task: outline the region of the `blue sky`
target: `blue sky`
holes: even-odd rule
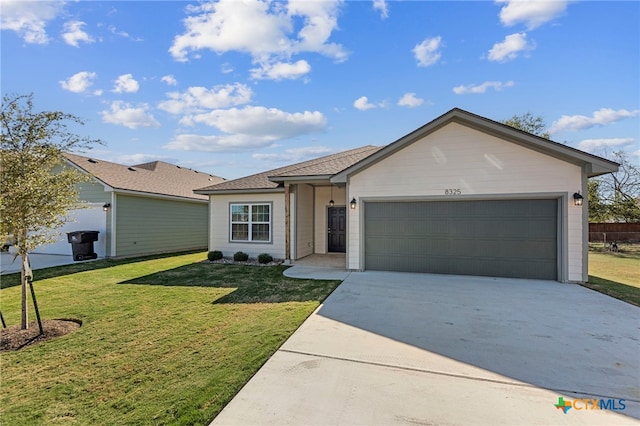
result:
[[[88,155],[125,164],[162,160],[229,178],[235,178],[359,146],[388,144],[455,107],[499,121],[528,112],[544,117],[554,140],[599,155],[624,149],[637,164],[640,160],[640,3],[635,1],[393,1],[178,1],[0,1],[1,35],[1,94],[34,94],[35,110],[59,110],[79,116],[87,123],[76,132],[105,141]]]

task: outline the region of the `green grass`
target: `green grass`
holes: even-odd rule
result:
[[[619,244],[619,252],[609,252],[600,244],[591,244],[589,255],[589,282],[584,284],[584,286],[640,307],[640,244]]]
[[[35,272],[35,285],[43,318],[74,318],[82,320],[83,326],[69,335],[18,351],[0,353],[1,368],[0,413],[2,424],[21,425],[46,424],[110,425],[119,424],[208,424],[249,379],[337,285],[338,281],[295,280],[282,276],[283,267],[259,267],[198,263],[206,257],[206,252],[176,256],[137,260],[92,262]],[[1,310],[9,326],[20,322],[20,287],[10,285],[0,291]],[[10,284],[15,277],[2,277]]]

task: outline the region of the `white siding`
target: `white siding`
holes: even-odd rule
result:
[[[346,206],[346,195],[344,187],[340,188],[336,186],[332,188],[327,186],[328,187],[317,187],[315,193],[315,253],[322,254],[326,254],[328,251],[328,215],[329,201],[333,198],[336,206]]]
[[[295,228],[296,244],[296,249],[294,258],[297,259],[313,254],[313,227],[314,213],[313,209],[314,205],[314,187],[304,184],[299,184],[295,186],[296,200],[296,224]]]
[[[511,195],[522,197],[528,194],[538,197],[544,194],[562,194],[567,196],[566,214],[568,223],[562,225],[564,233],[560,238],[567,237],[568,263],[568,281],[583,281],[582,270],[582,219],[587,207],[575,207],[571,195],[582,188],[582,172],[580,167],[568,163],[455,123],[451,123],[366,169],[350,177],[348,198],[355,197],[358,201],[358,208],[354,210],[348,209],[348,269],[361,270],[361,238],[362,201],[368,198],[408,198],[451,199],[453,196],[445,196],[445,189],[459,189],[462,195],[490,199],[493,194]]]
[[[285,259],[285,218],[284,193],[265,193],[263,194],[244,194],[214,195],[210,196],[210,225],[209,250],[221,250],[225,256],[231,256],[238,251],[243,251],[253,258],[262,253],[270,253],[274,258]],[[272,241],[268,243],[261,243],[231,242],[229,232],[230,223],[229,212],[231,203],[272,203]]]

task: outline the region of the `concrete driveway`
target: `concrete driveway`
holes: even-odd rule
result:
[[[289,424],[293,425],[360,424],[464,425],[477,424],[637,424],[640,417],[640,309],[577,285],[541,281],[376,272],[351,273],[325,302],[274,355],[217,417],[212,424]],[[596,410],[592,404],[580,398],[604,399],[609,408],[621,408],[621,398],[626,408],[622,410]],[[559,397],[575,405],[565,413],[555,407]]]

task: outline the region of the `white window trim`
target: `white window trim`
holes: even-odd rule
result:
[[[272,243],[272,239],[273,227],[272,223],[273,209],[272,203],[268,202],[233,202],[229,204],[229,242],[234,243],[257,244],[268,244]],[[267,224],[269,227],[269,233],[268,240],[252,240],[252,224]],[[269,218],[268,222],[252,222],[252,208],[255,206],[268,206],[269,210]],[[248,206],[248,222],[233,222],[233,206]],[[248,240],[233,240],[233,224],[248,224]]]

